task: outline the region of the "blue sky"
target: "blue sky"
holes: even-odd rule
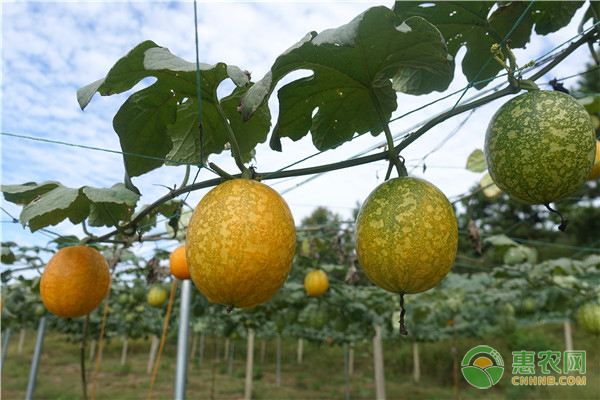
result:
[[[84,112],[79,108],[76,98],[77,89],[104,76],[112,65],[138,43],[150,39],[186,60],[195,61],[193,2],[8,2],[2,1],[2,100],[1,130],[5,132],[115,150],[119,150],[118,139],[112,128],[112,118],[129,93],[107,97],[95,96]],[[377,5],[392,6],[392,2],[206,2],[198,1],[200,61],[208,63],[224,62],[251,71],[254,80],[260,79],[268,70],[276,57],[310,31],[320,31],[344,24],[369,7]],[[70,187],[90,186],[108,187],[123,180],[122,159],[119,155],[2,136],[2,184],[14,184],[54,180]],[[364,199],[375,186],[383,181],[388,164],[380,162],[365,166],[329,173],[291,190],[307,177],[268,183],[284,194],[298,223],[317,206],[324,205],[350,219],[352,207]],[[465,193],[482,176],[464,170],[467,157],[475,148],[482,148],[486,123],[502,102],[496,102],[481,108],[467,122],[441,149],[427,157],[427,171],[415,168],[414,175],[433,181],[450,199]],[[317,151],[307,137],[298,143],[284,142],[284,153],[274,153],[265,146],[259,146],[256,163],[260,171],[276,170]],[[162,185],[171,186],[182,182],[184,167],[164,167],[134,180],[144,195],[138,205],[151,203],[166,192]],[[410,167],[437,146],[467,115],[462,115],[440,125],[409,147],[404,155]],[[546,37],[534,36],[526,50],[517,51],[518,58],[524,60],[535,59],[556,45],[575,36],[579,13],[571,27]],[[342,160],[382,142],[383,138],[365,137],[318,156],[301,166],[314,165]],[[17,224],[2,223],[2,240],[26,244],[46,245],[49,238],[40,233],[33,233]],[[583,48],[538,83],[586,70],[583,61],[590,58]],[[392,131],[397,132],[420,122],[453,105],[457,98],[453,98],[392,124]],[[400,95],[398,115],[435,99],[439,94],[417,97]],[[67,222],[49,228],[56,233],[81,235],[80,229]],[[229,171],[235,171],[236,167],[227,153],[210,159]],[[467,83],[458,70],[450,91],[462,88]],[[1,206],[17,217],[21,208],[3,201]],[[195,205],[206,191],[198,191],[190,195],[189,202]],[[178,245],[165,242],[163,248],[172,249]],[[272,102],[272,114],[276,116],[276,103]],[[211,177],[202,172],[199,181]],[[465,98],[478,93],[472,89]],[[9,220],[4,213],[1,221]],[[458,54],[458,65],[463,53]]]

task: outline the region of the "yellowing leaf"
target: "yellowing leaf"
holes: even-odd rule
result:
[[[470,171],[479,173],[485,171],[487,167],[485,160],[483,151],[479,149],[476,149],[469,155],[466,166],[466,169]]]
[[[480,186],[483,190],[484,194],[487,199],[492,199],[497,197],[503,193],[501,189],[496,186],[488,172],[480,179]]]

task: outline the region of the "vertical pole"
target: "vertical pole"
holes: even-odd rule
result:
[[[220,342],[219,337],[215,336],[215,365],[218,365],[219,361],[220,347]]]
[[[245,389],[244,400],[250,400],[252,395],[252,389],[253,369],[254,347],[254,338],[255,334],[253,329],[249,328],[248,331],[247,359],[246,372]]]
[[[354,344],[352,341],[349,346],[349,356],[348,354],[349,362],[349,376],[351,376],[353,375],[354,357]]]
[[[200,368],[202,367],[204,351],[205,340],[205,336],[204,333],[201,333],[200,337],[199,356],[198,367]]]
[[[260,360],[260,364],[263,365],[265,361],[266,351],[266,339],[263,338],[261,341]]]
[[[376,400],[385,400],[385,381],[384,368],[383,355],[382,342],[381,327],[376,324],[374,328],[376,333],[373,339],[374,353],[374,370],[375,374],[376,394]]]
[[[278,332],[276,340],[276,386],[279,387],[281,386],[281,336]]]
[[[26,330],[23,323],[22,325],[19,337],[18,346],[18,353],[21,354],[22,354],[23,350],[26,333]]]
[[[574,350],[573,349],[572,335],[570,320],[569,322],[568,320],[564,322],[564,328],[565,346],[565,350],[570,351]]]
[[[457,400],[459,399],[458,390],[458,351],[457,347],[458,339],[458,333],[457,326],[456,322],[458,318],[456,315],[453,319],[454,323],[453,326],[454,330],[453,335],[452,349],[453,361],[454,386],[454,398]]]
[[[414,380],[417,384],[420,380],[420,364],[419,349],[419,345],[417,341],[413,339],[413,353],[414,373],[413,378],[414,376]]]
[[[192,335],[191,336],[193,337],[192,344],[189,355],[188,356],[188,364],[191,360],[192,362],[198,346],[198,336]]]
[[[232,377],[233,365],[234,361],[234,357],[235,341],[232,340],[230,343],[229,359],[228,372],[228,376]]]
[[[122,349],[120,365],[124,366],[126,363],[127,354],[128,346],[128,337],[126,336],[123,337]]]
[[[223,360],[228,360],[229,358],[229,354],[231,338],[227,337],[225,339],[224,352]]]
[[[89,358],[89,362],[92,362],[94,359],[96,354],[96,350],[95,352],[97,342],[96,340],[92,340],[90,343]]]
[[[5,359],[6,354],[9,340],[10,338],[11,332],[11,328],[7,328],[4,334],[2,349],[2,354],[0,364],[0,373],[1,373]]]
[[[190,312],[191,284],[191,279],[185,279],[182,283],[180,308],[179,317],[179,326],[176,365],[175,388],[174,399],[181,400],[185,399],[187,371],[188,351],[189,316]]]
[[[300,364],[302,363],[303,353],[303,342],[302,338],[300,338],[298,339],[298,343],[297,360],[298,364]]]
[[[30,370],[29,379],[27,387],[25,396],[25,400],[30,400],[33,398],[33,394],[35,386],[35,382],[42,348],[45,331],[47,316],[44,316],[40,318],[38,329],[36,342],[34,350],[32,362]]]
[[[345,399],[348,400],[350,399],[350,394],[349,375],[350,377],[349,370],[349,347],[348,343],[345,342],[343,347],[344,349],[344,362],[345,384]]]
[[[158,349],[159,345],[159,339],[154,333],[152,336],[152,340],[147,368],[147,373],[150,374],[152,373],[154,364],[156,359]]]

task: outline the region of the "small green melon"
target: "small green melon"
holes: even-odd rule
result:
[[[451,204],[442,192],[432,184],[422,179],[407,177],[402,177],[389,180],[378,186],[368,197],[362,206],[357,217],[355,244],[358,261],[368,278],[376,285],[390,292],[402,294],[412,294],[426,291],[438,284],[448,273],[453,264],[457,250],[458,238],[457,221]]]
[[[591,302],[583,305],[578,309],[575,316],[576,316],[577,323],[581,326],[583,330],[589,333],[597,335],[600,334],[600,305]]]
[[[552,91],[530,91],[513,98],[503,105],[492,118],[487,129],[484,147],[485,158],[491,178],[497,186],[515,200],[528,204],[547,204],[565,199],[571,195],[585,183],[593,167],[596,149],[595,139],[591,119],[586,109],[571,96],[564,93]]]

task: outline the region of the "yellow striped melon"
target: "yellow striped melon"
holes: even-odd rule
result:
[[[295,251],[296,233],[293,217],[284,199],[274,190],[266,185],[250,179],[233,179],[220,184],[207,193],[198,204],[191,217],[187,231],[186,246],[186,258],[191,278],[195,285],[211,302],[226,306],[228,311],[234,308],[252,308],[269,300],[283,285],[290,272]]]
[[[456,256],[458,239],[457,223],[453,208],[443,193],[431,183],[418,178],[401,177],[389,180],[378,186],[368,197],[362,206],[357,217],[356,228],[355,245],[358,261],[368,278],[376,285],[390,292],[402,294],[411,294],[426,291],[438,284],[448,273]]]
[[[592,169],[596,150],[595,139],[591,119],[587,111],[571,96],[560,92],[550,91],[531,91],[522,94],[508,101],[496,112],[488,126],[485,139],[484,152],[490,175],[497,186],[515,200],[528,204],[547,204],[565,199],[585,183]]]

